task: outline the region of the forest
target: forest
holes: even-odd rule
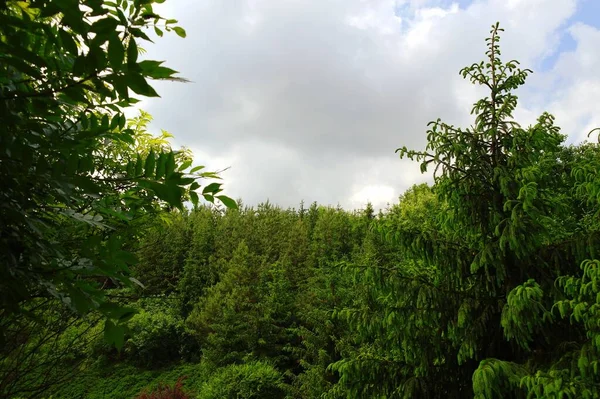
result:
[[[397,148],[398,156],[420,163],[422,172],[433,173],[433,183],[412,186],[396,202],[377,212],[370,203],[355,211],[300,201],[291,209],[267,202],[251,207],[226,195],[221,174],[196,163],[189,148],[173,148],[171,133],[150,133],[151,115],[141,110],[131,119],[124,114],[144,97],[157,97],[152,80],[186,81],[160,61],[143,59],[143,47],[151,43],[147,33],[187,35],[177,21],[158,15],[152,7],[163,0],[11,0],[0,3],[0,208],[0,398],[184,399],[189,398],[600,398],[600,220],[600,152],[597,129],[582,143],[568,145],[552,115],[544,113],[527,128],[513,119],[518,90],[532,71],[500,58],[501,25],[495,23],[482,46],[484,59],[460,70],[461,77],[486,89],[487,95],[472,106],[473,125],[461,128],[436,119],[426,127],[427,149]]]

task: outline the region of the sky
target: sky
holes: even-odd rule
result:
[[[526,127],[545,111],[552,113],[570,143],[582,142],[593,128],[600,126],[600,0],[168,0],[158,8],[160,15],[177,19],[188,35],[184,40],[171,33],[145,46],[145,58],[163,60],[191,83],[154,82],[161,98],[143,100],[139,106],[153,115],[152,131],[163,129],[175,135],[175,145],[191,148],[197,162],[212,170],[228,169],[222,173],[225,193],[249,206],[266,201],[286,207],[298,207],[301,200],[358,210],[370,201],[377,209],[394,202],[411,185],[431,180],[430,174],[421,175],[418,163],[399,159],[395,151],[400,146],[424,150],[428,122],[437,119],[466,128],[472,123],[471,105],[486,93],[459,76],[460,68],[483,60],[491,24],[499,21],[505,30],[501,37],[502,58],[520,60],[522,67],[535,71],[518,93],[520,102],[514,118]]]

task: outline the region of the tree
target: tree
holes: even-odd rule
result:
[[[519,68],[518,61],[501,62],[499,44],[501,28],[495,24],[487,41],[487,60],[462,69],[461,76],[489,89],[490,95],[474,104],[475,124],[469,128],[461,129],[438,120],[430,123],[425,152],[399,148],[400,156],[420,161],[422,171],[434,167],[436,210],[428,209],[426,196],[411,206],[408,194],[399,205],[403,219],[385,228],[387,237],[399,250],[402,258],[391,265],[381,265],[378,260],[372,260],[364,278],[375,287],[374,292],[360,303],[363,309],[348,309],[344,315],[360,334],[355,349],[332,367],[341,374],[340,380],[357,396],[380,395],[411,397],[526,397],[554,394],[592,396],[598,384],[591,373],[596,346],[589,341],[596,338],[590,322],[595,319],[593,307],[588,308],[594,283],[581,292],[588,279],[564,276],[578,275],[577,265],[593,255],[599,244],[598,237],[586,216],[598,211],[594,201],[583,201],[571,192],[582,191],[575,172],[591,154],[583,155],[562,146],[564,138],[551,115],[544,112],[533,126],[522,128],[511,116],[518,103],[514,91],[523,84],[531,71]],[[555,302],[567,315],[572,308],[574,319],[587,327],[588,334],[580,327],[572,327],[553,310]],[[579,371],[566,363],[574,357],[574,352],[581,351]],[[587,182],[595,182],[595,173],[588,169],[579,177]],[[587,276],[595,270],[594,261],[583,265]],[[566,291],[556,289],[556,278]],[[565,294],[572,298],[566,305]]]
[[[133,313],[107,300],[100,286],[107,281],[127,285],[137,281],[130,276],[129,268],[137,259],[122,246],[139,219],[165,207],[182,209],[187,198],[196,204],[201,194],[210,203],[217,199],[227,206],[235,208],[235,202],[221,194],[221,184],[213,181],[199,192],[201,179],[217,179],[218,175],[193,166],[189,152],[173,151],[164,139],[157,144],[148,139],[143,120],[138,119],[128,124],[122,111],[138,102],[132,94],[154,97],[158,95],[149,83],[150,79],[183,80],[159,61],[139,59],[139,42],[151,40],[145,31],[151,27],[160,37],[165,29],[185,38],[185,30],[153,12],[153,0],[130,0],[114,2],[96,0],[4,1],[0,7],[0,115],[3,127],[0,137],[0,179],[3,183],[0,219],[0,314],[3,318],[23,312],[25,305],[36,297],[55,297],[81,315],[94,309],[107,317],[105,333],[108,339],[119,347],[123,343],[123,323]]]
[[[284,277],[290,265],[287,259],[283,258],[272,264],[267,262],[265,255],[257,255],[251,252],[245,242],[240,242],[218,283],[206,290],[205,296],[201,298],[187,320],[188,324],[197,336],[203,349],[203,354],[205,359],[219,366],[240,362],[249,355],[259,359],[271,358],[281,364],[288,363],[288,356],[283,349],[290,339],[288,332],[293,294],[290,289],[290,282]]]

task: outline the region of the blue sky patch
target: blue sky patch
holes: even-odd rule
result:
[[[568,31],[568,27],[576,23],[583,23],[596,28],[600,28],[600,0],[580,0],[577,5],[577,10],[575,14],[565,22],[560,33],[561,36],[559,45],[555,52],[541,61],[539,68],[540,72],[550,70],[555,64],[561,53],[573,51],[575,50],[577,44]]]

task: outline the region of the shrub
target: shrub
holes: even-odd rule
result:
[[[183,320],[174,308],[171,308],[172,300],[167,297],[149,300],[140,300],[137,304],[139,310],[137,314],[133,316],[129,323],[131,334],[124,347],[126,358],[133,364],[148,368],[155,368],[164,366],[180,360],[198,360],[194,357],[200,353],[196,340],[186,330]]]
[[[198,399],[225,399],[229,398],[234,399],[240,398],[251,399],[275,399],[284,398],[289,390],[289,386],[284,383],[282,374],[269,364],[258,361],[245,364],[238,364],[232,365],[218,369],[205,384],[201,386]]]

